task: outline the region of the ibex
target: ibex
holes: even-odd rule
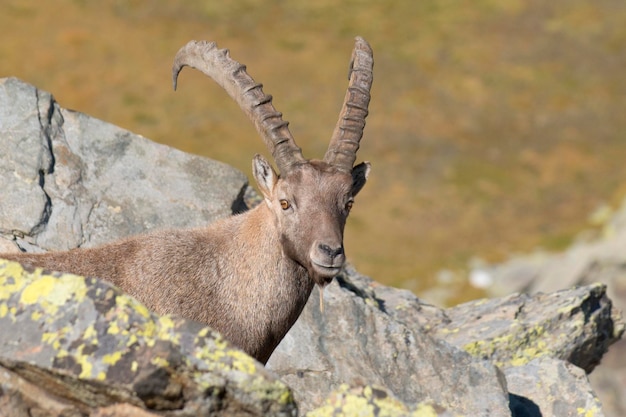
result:
[[[94,248],[79,248],[64,252],[0,254],[0,258],[14,260],[26,265],[102,278],[116,285],[159,314],[175,314],[206,324],[222,333],[225,338],[264,364],[300,314],[315,284],[323,288],[339,273],[345,261],[343,241],[344,226],[355,197],[364,185],[370,169],[368,161],[353,166],[368,112],[373,64],[372,50],[363,38],[357,38],[351,60],[348,90],[324,160],[305,160],[280,112],[271,105],[272,98],[247,74],[245,66],[231,59],[227,50],[205,41],[191,41],[179,50],[173,63],[173,84],[176,89],[178,75],[184,66],[190,66],[213,78],[239,105],[251,120],[270,151],[280,172],[279,177],[268,161],[258,154],[253,159],[253,174],[264,201],[247,212],[227,218],[202,228],[187,230],[165,230],[128,238]]]

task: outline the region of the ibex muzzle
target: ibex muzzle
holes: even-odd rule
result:
[[[373,64],[371,47],[361,38],[357,37],[350,67],[349,85],[336,127],[323,160],[305,160],[280,113],[274,109],[271,99],[247,73],[244,66],[231,59],[227,50],[217,48],[215,43],[192,41],[178,51],[174,62],[173,73],[174,88],[179,73],[184,66],[194,67],[213,78],[236,101],[251,120],[272,154],[280,173],[280,178],[267,160],[258,154],[253,158],[253,174],[264,199],[263,203],[249,211],[198,229],[159,231],[114,242],[95,248],[37,254],[0,254],[0,257],[36,266],[106,279],[140,300],[155,312],[175,314],[207,324],[220,332],[231,342],[264,363],[301,313],[315,284],[324,287],[338,274],[345,261],[343,242],[344,227],[355,197],[364,185],[371,166],[367,161],[354,166],[368,110]]]

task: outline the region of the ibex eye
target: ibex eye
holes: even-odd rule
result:
[[[280,202],[281,208],[284,210],[286,210],[290,208],[291,206],[289,202],[285,199],[281,199]]]
[[[348,201],[345,206],[346,211],[350,211],[352,209],[353,205],[353,201]]]

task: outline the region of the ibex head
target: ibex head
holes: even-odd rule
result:
[[[372,50],[365,40],[359,37],[356,41],[350,66],[349,85],[336,127],[323,160],[306,160],[303,156],[280,113],[271,105],[272,97],[263,93],[261,84],[256,83],[246,72],[246,67],[230,58],[228,50],[217,48],[215,43],[191,41],[177,52],[173,68],[173,81],[175,89],[178,74],[184,66],[193,67],[214,79],[236,101],[251,120],[271,152],[280,172],[279,177],[268,161],[260,155],[255,156],[253,162],[253,174],[277,227],[284,254],[307,269],[314,282],[321,286],[328,284],[344,264],[343,231],[354,198],[364,185],[371,166],[367,161],[353,167],[368,112],[373,64]]]

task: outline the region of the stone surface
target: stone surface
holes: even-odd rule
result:
[[[511,397],[511,409],[514,416],[545,417],[570,417],[587,416],[600,417],[604,416],[600,402],[591,388],[586,374],[583,370],[567,362],[548,357],[543,357],[531,361],[524,366],[509,367],[504,370],[507,380],[507,384]]]
[[[217,333],[197,323],[175,317],[155,315],[140,303],[104,281],[67,274],[49,273],[39,269],[28,271],[16,263],[0,260],[0,398],[0,404],[4,403],[18,415],[23,410],[37,410],[48,415],[66,415],[73,413],[89,413],[118,403],[158,412],[175,412],[177,416],[237,415],[266,415],[287,416],[296,415],[296,407],[289,389],[267,372],[263,366],[242,352],[232,347]]]
[[[500,264],[484,267],[482,272],[487,273],[493,281],[493,285],[486,289],[492,296],[500,296],[517,291],[550,291],[575,285],[586,285],[596,282],[601,282],[607,286],[607,294],[619,310],[624,311],[626,307],[626,234],[626,200],[609,216],[599,232],[585,234],[569,248],[560,253],[546,253],[542,252],[516,257]],[[626,383],[626,341],[622,340],[612,346],[603,359],[601,364],[590,376],[591,382],[603,404],[607,416],[620,417],[626,414],[626,398],[623,394]]]
[[[125,130],[82,114],[61,108],[50,94],[13,78],[0,79],[0,187],[2,194],[0,201],[0,236],[13,242],[13,246],[3,243],[3,249],[20,247],[33,251],[68,249],[81,246],[92,246],[155,228],[200,226],[245,208],[243,197],[247,184],[246,176],[226,164],[187,154],[166,146],[157,144]]]
[[[386,417],[398,416],[423,417],[451,417],[456,416],[443,407],[426,402],[408,407],[397,399],[384,388],[367,386],[349,386],[344,384],[331,393],[322,406],[306,414],[307,417],[329,417],[334,416],[338,417],[351,416]]]
[[[229,349],[220,337],[202,326],[171,317],[159,317],[106,283],[65,274],[52,274],[39,270],[30,273],[17,264],[0,260],[0,375],[0,402],[16,416],[39,415],[62,416],[87,414],[113,416],[162,414],[175,411],[177,415],[237,415],[240,406],[253,415],[295,415],[295,410],[289,390],[264,371],[262,366],[238,351]],[[502,363],[503,373],[486,361],[478,360],[440,340],[434,340],[419,325],[411,331],[398,320],[385,321],[383,307],[405,314],[409,310],[423,310],[436,323],[439,318],[451,329],[456,329],[446,310],[438,312],[428,305],[410,304],[410,294],[401,291],[392,298],[394,290],[371,282],[371,286],[360,286],[368,280],[351,271],[358,278],[351,282],[349,274],[327,289],[324,318],[311,297],[310,305],[323,329],[335,333],[315,336],[308,334],[287,343],[290,358],[303,359],[308,368],[290,369],[283,379],[294,387],[302,408],[313,416],[345,415],[372,410],[372,415],[456,416],[548,416],[603,415],[601,406],[591,390],[583,370],[549,355],[542,355],[519,366]],[[490,327],[470,318],[463,322],[463,327]],[[351,304],[347,321],[339,310],[342,304]],[[556,298],[582,302],[575,289],[570,297]],[[590,294],[599,296],[603,286],[588,288]],[[323,348],[310,349],[312,336]],[[314,351],[312,357],[297,346]],[[340,383],[341,377],[347,379],[351,386]],[[375,298],[376,293],[384,295],[387,299]],[[567,322],[571,317],[565,314],[562,321]],[[384,302],[403,299],[403,303]],[[439,333],[435,325],[429,332]],[[493,303],[497,310],[503,303]]]
[[[433,334],[466,351],[477,357],[490,360],[502,368],[522,365],[536,358],[545,356],[563,359],[589,372],[598,364],[611,345],[621,338],[624,328],[620,313],[612,304],[606,293],[606,287],[601,283],[544,294],[514,294],[501,298],[477,300],[444,310],[450,323],[431,324]]]
[[[383,286],[348,267],[346,273],[326,288],[324,313],[320,313],[318,295],[313,294],[302,315],[267,364],[292,388],[302,410],[307,411],[322,406],[323,400],[342,384],[366,383],[384,387],[405,404],[414,405],[427,400],[444,407],[450,412],[463,415],[510,415],[507,370],[516,367],[516,375],[525,374],[546,385],[551,383],[535,366],[526,366],[537,358],[569,360],[590,370],[600,359],[610,344],[615,343],[625,330],[619,314],[606,295],[605,287],[599,284],[548,294],[514,295],[498,299],[480,300],[449,309],[440,309],[425,303],[409,292]],[[548,404],[555,401],[546,390],[529,393],[539,397],[512,396],[518,411],[528,404]],[[569,384],[585,397],[591,391],[586,380]],[[493,364],[505,371],[503,376]]]
[[[447,407],[453,412],[475,416],[508,415],[508,398],[505,381],[498,369],[488,362],[475,360],[468,354],[440,340],[433,339],[417,326],[410,327],[384,313],[378,300],[363,292],[347,275],[339,278],[325,290],[324,313],[320,311],[316,289],[300,318],[276,350],[266,365],[291,387],[302,411],[309,411],[321,405],[331,392],[342,384],[364,383],[384,386],[404,403],[413,404],[428,400]]]
[[[487,359],[502,367],[521,365],[540,356],[549,356],[566,360],[590,372],[608,350],[609,346],[619,341],[624,331],[624,325],[620,310],[614,306],[609,295],[610,289],[603,284],[595,283],[547,294],[512,294],[497,298],[476,300],[450,308],[443,309],[427,304],[410,292],[381,285],[353,269],[347,269],[346,273],[353,290],[365,297],[375,300],[381,311],[408,326],[420,326],[427,333],[436,338],[441,339],[470,353],[479,358]]]

